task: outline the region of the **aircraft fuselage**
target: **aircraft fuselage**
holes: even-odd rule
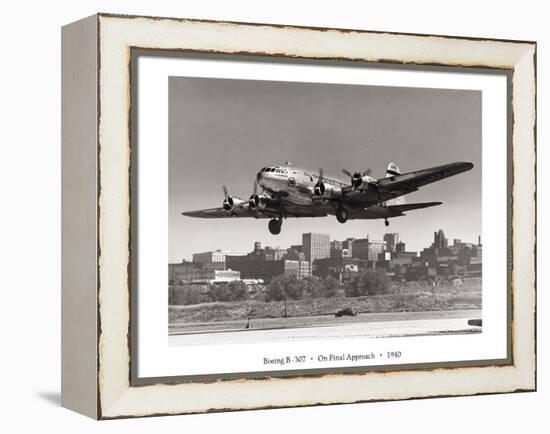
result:
[[[314,171],[307,169],[290,165],[275,165],[273,166],[266,166],[257,173],[257,182],[264,190],[271,194],[279,197],[283,201],[297,205],[311,205],[312,201],[312,196],[315,197],[314,190],[320,179],[320,174]],[[329,175],[323,175],[322,180],[325,190],[321,196],[326,198],[337,199],[341,194],[342,189],[350,184],[339,178]]]

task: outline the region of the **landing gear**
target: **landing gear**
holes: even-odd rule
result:
[[[278,235],[281,231],[282,223],[282,219],[273,219],[269,221],[268,226],[270,233],[274,235]]]
[[[348,212],[345,208],[340,206],[340,207],[337,208],[336,213],[336,217],[339,223],[344,223],[347,221],[348,217]]]
[[[388,219],[384,219],[386,220],[384,222],[386,227],[390,226],[389,225],[389,223]]]

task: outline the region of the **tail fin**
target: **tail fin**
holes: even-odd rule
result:
[[[393,176],[399,175],[402,173],[401,172],[399,168],[395,163],[391,162],[390,162],[387,167],[386,172],[386,178]]]

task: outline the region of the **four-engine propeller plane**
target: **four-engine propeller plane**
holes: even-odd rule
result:
[[[324,175],[322,168],[317,172],[293,166],[289,163],[264,167],[258,172],[256,180],[253,185],[253,192],[248,201],[229,194],[227,188],[223,185],[224,199],[222,207],[185,212],[181,213],[186,216],[205,218],[235,218],[242,217],[270,219],[268,227],[271,234],[280,234],[283,220],[290,217],[323,217],[333,214],[341,224],[350,219],[384,219],[385,225],[389,225],[388,219],[404,215],[408,211],[440,205],[443,202],[431,202],[407,204],[398,202],[407,194],[416,191],[423,186],[472,169],[474,164],[467,162],[456,162],[402,174],[396,164],[390,163],[387,167],[385,178],[377,179],[371,176],[371,170],[353,173],[342,170],[351,179],[347,182],[337,178]],[[258,193],[258,184],[262,190]]]

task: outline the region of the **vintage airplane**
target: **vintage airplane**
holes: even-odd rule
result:
[[[432,202],[405,204],[402,196],[415,191],[423,186],[472,169],[474,164],[467,162],[457,162],[402,174],[396,164],[391,163],[387,166],[386,177],[379,179],[372,178],[370,169],[361,173],[342,170],[351,180],[346,182],[334,177],[326,176],[321,168],[317,173],[287,163],[280,165],[268,166],[261,169],[253,186],[253,192],[248,201],[229,194],[227,188],[223,186],[225,198],[221,207],[194,211],[182,212],[186,216],[205,218],[225,218],[232,217],[269,218],[268,229],[273,234],[280,234],[283,220],[289,217],[323,217],[333,214],[341,224],[350,219],[384,219],[385,225],[389,225],[388,219],[405,215],[406,211],[430,207],[442,204],[442,202]],[[258,194],[258,183],[263,190]]]

